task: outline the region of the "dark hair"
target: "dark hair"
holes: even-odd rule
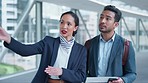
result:
[[[108,5],[104,7],[104,10],[108,10],[114,12],[115,14],[115,22],[119,22],[122,16],[122,14],[120,10],[114,6],[112,5]]]
[[[60,18],[61,21],[61,19],[65,14],[69,14],[70,15],[74,18],[75,26],[79,26],[79,19],[77,15],[71,11],[70,11],[63,13]],[[73,32],[73,36],[75,36],[75,33],[76,35],[78,28],[77,30]]]

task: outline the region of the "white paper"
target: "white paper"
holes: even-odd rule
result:
[[[119,78],[117,77],[87,77],[86,82],[87,83],[95,83],[93,82],[97,83],[102,82],[107,82],[109,78]]]

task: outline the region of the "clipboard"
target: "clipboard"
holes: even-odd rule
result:
[[[107,83],[110,78],[118,79],[118,77],[87,77],[86,82],[87,83],[97,83],[106,82]]]

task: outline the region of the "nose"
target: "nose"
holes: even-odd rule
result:
[[[105,18],[102,18],[100,21],[101,23],[105,23],[106,19],[105,21]]]
[[[63,28],[66,29],[67,28],[67,24],[65,24],[67,23],[63,24]]]

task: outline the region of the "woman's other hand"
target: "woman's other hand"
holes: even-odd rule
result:
[[[45,72],[49,75],[53,75],[58,76],[62,75],[62,69],[61,68],[57,68],[50,66],[48,66],[45,70]]]

